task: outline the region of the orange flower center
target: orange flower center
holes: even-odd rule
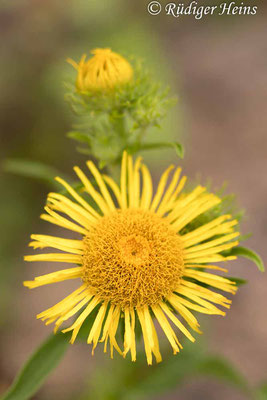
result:
[[[83,280],[93,294],[97,295],[102,299],[123,307],[139,307],[156,304],[178,287],[184,268],[182,245],[181,239],[166,221],[150,211],[135,209],[127,209],[125,210],[117,210],[109,215],[102,217],[84,240],[85,249],[83,259]]]

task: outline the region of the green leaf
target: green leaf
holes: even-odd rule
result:
[[[90,138],[87,134],[79,132],[80,131],[72,131],[67,134],[67,137],[71,138],[83,143],[90,144]]]
[[[234,247],[231,251],[231,255],[235,255],[247,258],[248,259],[255,263],[258,268],[261,272],[264,272],[265,270],[263,261],[259,255],[252,250],[245,247],[237,246],[239,247]]]
[[[159,142],[157,143],[149,143],[141,144],[139,148],[139,150],[148,150],[164,148],[174,148],[179,158],[183,159],[184,155],[184,150],[183,145],[177,142]]]
[[[250,393],[251,389],[248,385],[246,380],[238,370],[228,361],[216,355],[210,355],[205,352],[200,350],[197,345],[190,349],[185,347],[181,354],[175,357],[171,357],[163,363],[155,366],[149,369],[148,373],[138,376],[138,380],[133,381],[133,385],[127,393],[127,400],[144,400],[160,394],[165,393],[184,383],[201,376],[214,378],[235,387],[245,393]]]
[[[69,337],[68,335],[60,334],[55,335],[53,334],[35,351],[19,373],[12,384],[7,393],[2,396],[0,400],[28,400],[37,392],[47,377],[58,364],[65,353],[69,345],[68,341]]]
[[[54,176],[63,175],[54,168],[40,162],[23,159],[9,158],[11,159],[5,159],[2,164],[2,167],[5,172],[11,173],[22,176],[36,179],[44,181],[51,183],[58,189],[58,183],[54,181]]]
[[[237,387],[245,392],[249,392],[250,390],[247,383],[246,379],[242,376],[240,372],[236,370],[234,366],[227,360],[218,356],[208,356],[200,361],[197,366],[196,371],[197,374],[206,375],[210,376],[228,383],[229,384]]]
[[[227,280],[228,279],[231,281],[235,282],[238,287],[243,285],[246,284],[247,284],[247,280],[245,280],[240,278],[232,277],[227,276]]]
[[[260,400],[267,400],[267,382],[265,382],[261,384],[256,390],[256,392],[255,399]]]
[[[170,143],[175,150],[179,158],[180,157],[182,160],[184,157],[184,147],[182,146],[183,145],[177,142],[173,142],[175,143]]]

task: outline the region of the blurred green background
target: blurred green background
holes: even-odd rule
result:
[[[71,127],[73,116],[65,103],[63,81],[74,76],[74,71],[65,61],[68,56],[77,60],[84,53],[95,47],[109,47],[123,54],[142,58],[156,78],[170,85],[172,94],[178,94],[178,102],[161,130],[154,131],[156,141],[163,137],[182,141],[186,149],[186,156],[182,163],[186,173],[194,178],[197,174],[213,180],[215,187],[219,187],[225,180],[229,182],[229,191],[236,193],[240,204],[248,211],[243,229],[255,233],[247,244],[264,256],[266,252],[267,223],[266,216],[267,185],[266,174],[267,123],[266,104],[267,93],[266,4],[261,3],[256,16],[207,17],[197,21],[191,16],[172,18],[163,14],[153,17],[147,13],[147,2],[124,0],[71,0],[65,1],[45,0],[2,0],[0,4],[0,101],[1,163],[10,158],[39,161],[71,177],[72,165],[81,164],[87,159],[75,151],[75,144],[64,136]],[[22,285],[23,280],[45,272],[44,266],[26,265],[22,260],[31,233],[46,232],[53,229],[39,220],[47,192],[53,188],[51,183],[6,172],[1,168],[0,218],[1,222],[0,265],[0,393],[8,387],[17,371],[34,348],[52,330],[35,319],[35,315],[68,292],[68,288],[42,288],[30,293]],[[232,308],[225,318],[213,318],[206,336],[209,348],[230,359],[252,385],[267,378],[266,275],[260,275],[250,263],[243,260],[230,264],[231,275],[249,279],[249,284],[239,290]],[[99,370],[99,360],[103,360],[100,347],[93,360],[84,345],[78,344],[70,348],[65,359],[34,398],[39,399],[86,399],[105,398],[95,392],[96,382],[113,382],[109,370],[114,367],[111,361],[105,361],[105,372]],[[207,378],[191,377],[185,384],[165,395],[152,395],[152,399],[242,399],[246,397],[234,389]],[[152,168],[157,166],[154,177],[172,160],[180,162],[172,151],[148,154],[148,162]],[[94,394],[87,396],[87,388]]]

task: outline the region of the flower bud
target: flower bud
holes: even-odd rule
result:
[[[97,48],[91,51],[92,57],[86,61],[86,54],[84,54],[78,64],[69,58],[68,61],[78,71],[76,83],[77,90],[82,92],[87,91],[94,91],[109,90],[119,85],[125,84],[131,80],[133,76],[133,70],[129,62],[117,53],[112,52],[110,48],[102,49]]]

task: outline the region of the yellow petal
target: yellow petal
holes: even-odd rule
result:
[[[93,340],[93,350],[94,350],[98,342],[101,331],[104,318],[106,313],[107,307],[108,302],[106,302],[102,304],[99,310],[95,319],[89,335],[87,341],[88,344],[92,343]]]
[[[99,207],[101,211],[105,214],[109,214],[110,213],[110,209],[105,201],[101,195],[96,191],[91,183],[87,178],[86,176],[79,167],[74,167],[74,170],[77,175],[83,184],[85,188],[85,189],[93,199]]]
[[[121,187],[121,193],[122,205],[122,209],[123,209],[127,208],[127,190],[126,192],[127,186],[127,153],[125,150],[123,153],[121,167],[121,183],[120,181]]]
[[[72,253],[80,255],[82,255],[84,251],[84,248],[83,241],[79,240],[74,240],[57,237],[46,235],[34,235],[35,234],[31,235],[31,237],[34,241],[28,245],[34,248],[42,248],[49,247],[56,248],[63,251]]]
[[[141,167],[143,182],[143,186],[141,199],[140,204],[140,208],[145,210],[149,209],[151,202],[153,194],[153,188],[152,179],[149,171],[145,165],[142,165]]]
[[[23,282],[24,286],[31,288],[34,288],[48,284],[59,282],[70,279],[73,279],[81,277],[82,271],[82,267],[74,267],[76,268],[72,268],[59,271],[51,273],[37,277],[32,281],[25,281]]]
[[[174,167],[175,166],[171,165],[165,170],[160,179],[158,186],[157,191],[152,202],[150,209],[151,211],[155,211],[157,207],[158,206],[162,196],[167,183],[168,178],[171,171]]]
[[[113,192],[117,200],[120,207],[122,208],[122,200],[121,193],[119,187],[115,181],[113,179],[106,175],[103,175],[103,178],[109,186]]]
[[[154,305],[151,307],[157,319],[163,330],[171,345],[173,349],[174,354],[175,354],[179,351],[179,347],[183,348],[182,347],[177,338],[167,319],[162,311],[159,306]]]
[[[88,167],[92,173],[95,179],[106,202],[109,207],[111,211],[115,210],[115,206],[113,201],[108,191],[105,183],[102,176],[99,172],[98,170],[92,162],[93,161],[88,161],[87,164]]]
[[[160,306],[162,309],[171,320],[180,330],[190,341],[194,342],[195,340],[191,334],[178,319],[172,312],[169,308],[165,303],[161,302],[160,305]]]
[[[44,214],[43,214],[39,217],[42,219],[53,224],[57,225],[72,231],[85,235],[88,233],[88,230],[68,220],[57,213],[53,211],[48,207],[45,207],[45,211],[50,215]]]

